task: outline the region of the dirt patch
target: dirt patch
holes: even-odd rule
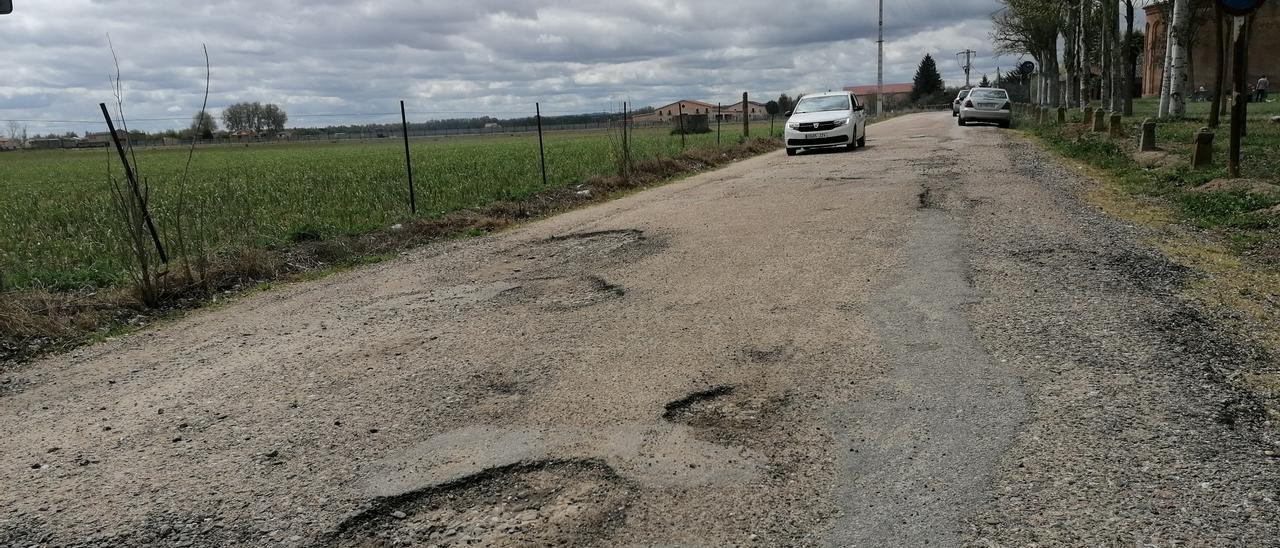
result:
[[[530,546],[581,545],[597,543],[623,521],[632,490],[608,465],[596,460],[565,460],[528,462],[493,468],[447,483],[393,497],[375,500],[370,508],[344,521],[325,545],[333,547],[358,547],[414,545],[461,546]]]
[[[1018,249],[1010,253],[1011,257],[1030,265],[1058,270],[1082,269],[1089,270],[1103,269],[1117,273],[1134,286],[1148,290],[1175,287],[1184,283],[1195,275],[1194,271],[1171,261],[1162,255],[1149,251],[1120,248],[1104,255],[1086,250],[1074,244],[1062,244]]]
[[[790,355],[789,347],[784,345],[777,345],[769,347],[751,347],[745,348],[740,351],[741,356],[747,361],[754,363],[774,363],[782,361]]]
[[[1268,195],[1280,192],[1280,187],[1257,179],[1250,179],[1240,178],[1238,179],[1216,179],[1195,188],[1192,192],[1229,192],[1242,191],[1253,194],[1264,194]]]
[[[937,202],[932,189],[926,186],[922,190],[918,195],[918,209],[930,209],[937,208],[938,206]]]

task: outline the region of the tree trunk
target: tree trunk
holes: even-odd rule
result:
[[[1114,33],[1110,27],[1111,19],[1111,11],[1109,5],[1116,0],[1104,0],[1099,15],[1102,23],[1100,27],[1102,39],[1101,63],[1102,62],[1101,108],[1108,109],[1114,107],[1113,94],[1113,47]]]
[[[1174,30],[1173,35],[1173,54],[1171,64],[1170,89],[1170,116],[1179,118],[1185,116],[1185,99],[1188,75],[1187,74],[1189,51],[1187,47],[1187,29],[1189,25],[1189,18],[1188,0],[1174,0],[1172,26]]]
[[[1208,127],[1216,129],[1220,126],[1221,106],[1223,105],[1225,72],[1226,68],[1226,51],[1227,47],[1224,41],[1224,22],[1222,12],[1215,12],[1214,16],[1215,30],[1215,38],[1216,60],[1213,89],[1212,87],[1213,98],[1208,120]]]
[[[1161,91],[1158,118],[1166,118],[1169,116],[1170,106],[1171,79],[1172,65],[1171,67],[1173,48],[1173,32],[1172,9],[1167,3],[1164,10],[1164,20],[1166,25],[1165,34],[1166,34],[1165,55],[1163,65]]]
[[[1068,107],[1079,105],[1079,89],[1076,84],[1076,78],[1078,74],[1078,45],[1079,25],[1078,20],[1079,12],[1073,5],[1068,9],[1067,24],[1063,33],[1064,53],[1063,63],[1066,73],[1066,103]]]
[[[1061,105],[1061,91],[1059,78],[1060,72],[1058,57],[1057,41],[1055,36],[1055,40],[1050,45],[1049,52],[1047,56],[1049,60],[1049,69],[1048,74],[1050,78],[1049,87],[1049,100],[1048,104],[1053,107],[1057,107]]]
[[[1082,108],[1088,106],[1090,102],[1091,67],[1089,57],[1088,31],[1089,7],[1092,0],[1080,0],[1080,14],[1078,22],[1078,37],[1080,41],[1079,57],[1080,63],[1080,95]]]
[[[1125,14],[1126,22],[1126,30],[1124,36],[1124,59],[1123,68],[1124,72],[1123,85],[1123,116],[1133,116],[1133,96],[1135,65],[1135,56],[1133,50],[1132,43],[1134,32],[1134,23],[1135,11],[1134,0],[1125,0],[1126,10]]]

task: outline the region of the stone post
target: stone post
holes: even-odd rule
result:
[[[1211,167],[1213,163],[1213,146],[1214,132],[1209,128],[1205,127],[1200,129],[1196,134],[1194,138],[1194,147],[1192,163],[1193,168],[1198,169],[1203,169]]]
[[[1153,151],[1158,150],[1156,142],[1156,121],[1150,118],[1146,118],[1142,124],[1142,130],[1140,142],[1140,151]]]
[[[1066,125],[1066,120],[1067,109],[1064,107],[1057,107],[1057,123],[1060,125]]]
[[[1092,127],[1092,132],[1099,133],[1106,131],[1105,122],[1105,118],[1106,112],[1101,109],[1098,109],[1093,112]]]
[[[1108,124],[1110,137],[1117,138],[1124,138],[1124,131],[1122,115],[1118,113],[1113,113],[1110,115],[1109,126]]]
[[[1086,106],[1083,110],[1083,116],[1084,114],[1083,123],[1087,125],[1092,123],[1093,117],[1094,108],[1090,106]]]

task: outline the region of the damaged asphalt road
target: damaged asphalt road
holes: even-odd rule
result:
[[[914,546],[1135,545],[1262,546],[1280,538],[1275,432],[1255,400],[1223,379],[1273,358],[1221,329],[1177,291],[1194,276],[1142,245],[1143,234],[1079,202],[1080,178],[994,127],[958,128],[946,114],[922,114],[872,125],[867,149],[786,157],[776,153],[492,236],[425,247],[392,261],[243,298],[156,328],[5,372],[0,400],[0,546],[463,546]]]

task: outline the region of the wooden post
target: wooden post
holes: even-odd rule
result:
[[[717,119],[716,142],[718,148],[721,143],[721,134],[722,112],[722,107],[719,102],[717,105]]]
[[[547,181],[545,157],[545,151],[543,137],[543,132],[540,111],[540,103],[535,101],[535,116],[537,124],[541,170],[543,185],[544,189],[547,185]]]
[[[686,145],[686,141],[684,125],[683,112],[683,105],[681,101],[678,105],[678,125],[681,138],[681,149],[683,150]]]
[[[130,186],[135,199],[140,207],[143,218],[152,238],[161,262],[167,264],[168,258],[164,250],[156,228],[150,215],[146,198],[141,194],[139,182],[136,175],[133,171],[122,143],[118,135],[105,103],[100,103],[100,107],[105,119],[108,129],[124,168],[127,180]]]
[[[1244,61],[1247,54],[1247,44],[1245,40],[1245,27],[1243,17],[1236,16],[1234,21],[1235,27],[1233,50],[1234,89],[1232,103],[1229,143],[1228,170],[1229,178],[1241,178],[1240,159],[1240,151],[1246,112],[1245,107],[1246,100],[1245,93],[1247,68]]]
[[[745,140],[749,138],[749,127],[748,104],[748,93],[743,91],[742,98],[743,133],[743,139]]]
[[[409,194],[411,210],[411,214],[416,215],[416,198],[411,159],[410,152],[407,124],[404,101],[402,99],[400,103],[402,118],[402,130],[408,179]]]

